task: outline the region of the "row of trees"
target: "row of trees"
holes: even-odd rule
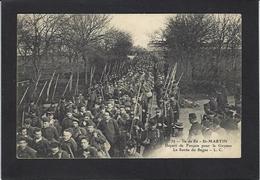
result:
[[[210,81],[223,81],[229,74],[224,72],[233,72],[238,71],[237,67],[241,66],[241,47],[242,40],[241,33],[242,29],[241,24],[241,16],[233,14],[179,14],[169,18],[166,23],[166,27],[154,35],[151,42],[152,46],[157,48],[161,48],[165,54],[166,59],[172,64],[178,61],[178,74],[184,72],[184,80],[187,82],[192,82],[195,80],[199,80],[206,79]],[[239,69],[240,73],[241,75],[241,69]]]
[[[57,65],[55,57],[61,58],[62,63],[73,62],[81,67],[84,62],[85,82],[86,84],[89,68],[90,63],[102,63],[102,65],[96,67],[101,68],[110,61],[125,60],[132,47],[132,39],[129,33],[118,30],[111,26],[110,23],[112,17],[108,15],[98,14],[25,14],[22,15],[18,15],[17,22],[17,53],[21,60],[22,64],[30,64],[33,68],[34,77],[32,77],[35,82],[37,80],[44,66],[48,62],[52,62],[54,66],[56,63]],[[98,56],[99,61],[94,61],[94,56]]]

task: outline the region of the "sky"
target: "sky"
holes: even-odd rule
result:
[[[113,14],[112,16],[111,25],[119,29],[127,32],[131,34],[133,39],[134,46],[140,46],[146,48],[148,44],[150,39],[150,35],[164,27],[165,27],[165,23],[168,17],[173,16],[175,15],[171,14]]]

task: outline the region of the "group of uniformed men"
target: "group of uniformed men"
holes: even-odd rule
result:
[[[97,158],[106,158],[123,157],[130,158],[151,157],[151,153],[155,150],[161,147],[172,138],[183,138],[183,132],[184,124],[179,119],[180,105],[180,93],[178,84],[174,81],[169,92],[165,92],[164,84],[165,76],[159,74],[154,66],[148,63],[140,61],[137,65],[129,67],[129,70],[121,77],[115,76],[103,83],[97,84],[90,88],[84,97],[81,93],[71,98],[62,97],[57,104],[53,103],[47,108],[37,104],[32,99],[25,109],[25,117],[22,124],[17,133],[17,158],[48,158],[52,159]],[[188,138],[197,138],[202,135],[205,138],[213,137],[215,133],[221,133],[237,130],[240,117],[237,111],[232,111],[228,110],[227,97],[221,90],[217,95],[211,97],[209,103],[204,105],[205,114],[204,114],[200,123],[195,113],[190,113],[189,118],[191,125]]]

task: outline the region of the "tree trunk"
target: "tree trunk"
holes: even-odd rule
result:
[[[85,84],[87,87],[88,82],[87,78],[88,80],[88,70],[87,63],[87,59],[85,55],[83,55],[82,58],[84,62],[84,66],[85,78]]]

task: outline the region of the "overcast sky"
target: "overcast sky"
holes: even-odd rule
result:
[[[135,46],[141,46],[146,48],[149,41],[149,36],[161,28],[163,28],[166,21],[167,17],[171,16],[175,16],[172,14],[113,14],[112,17],[111,25],[121,30],[129,32],[132,36],[133,40]]]

